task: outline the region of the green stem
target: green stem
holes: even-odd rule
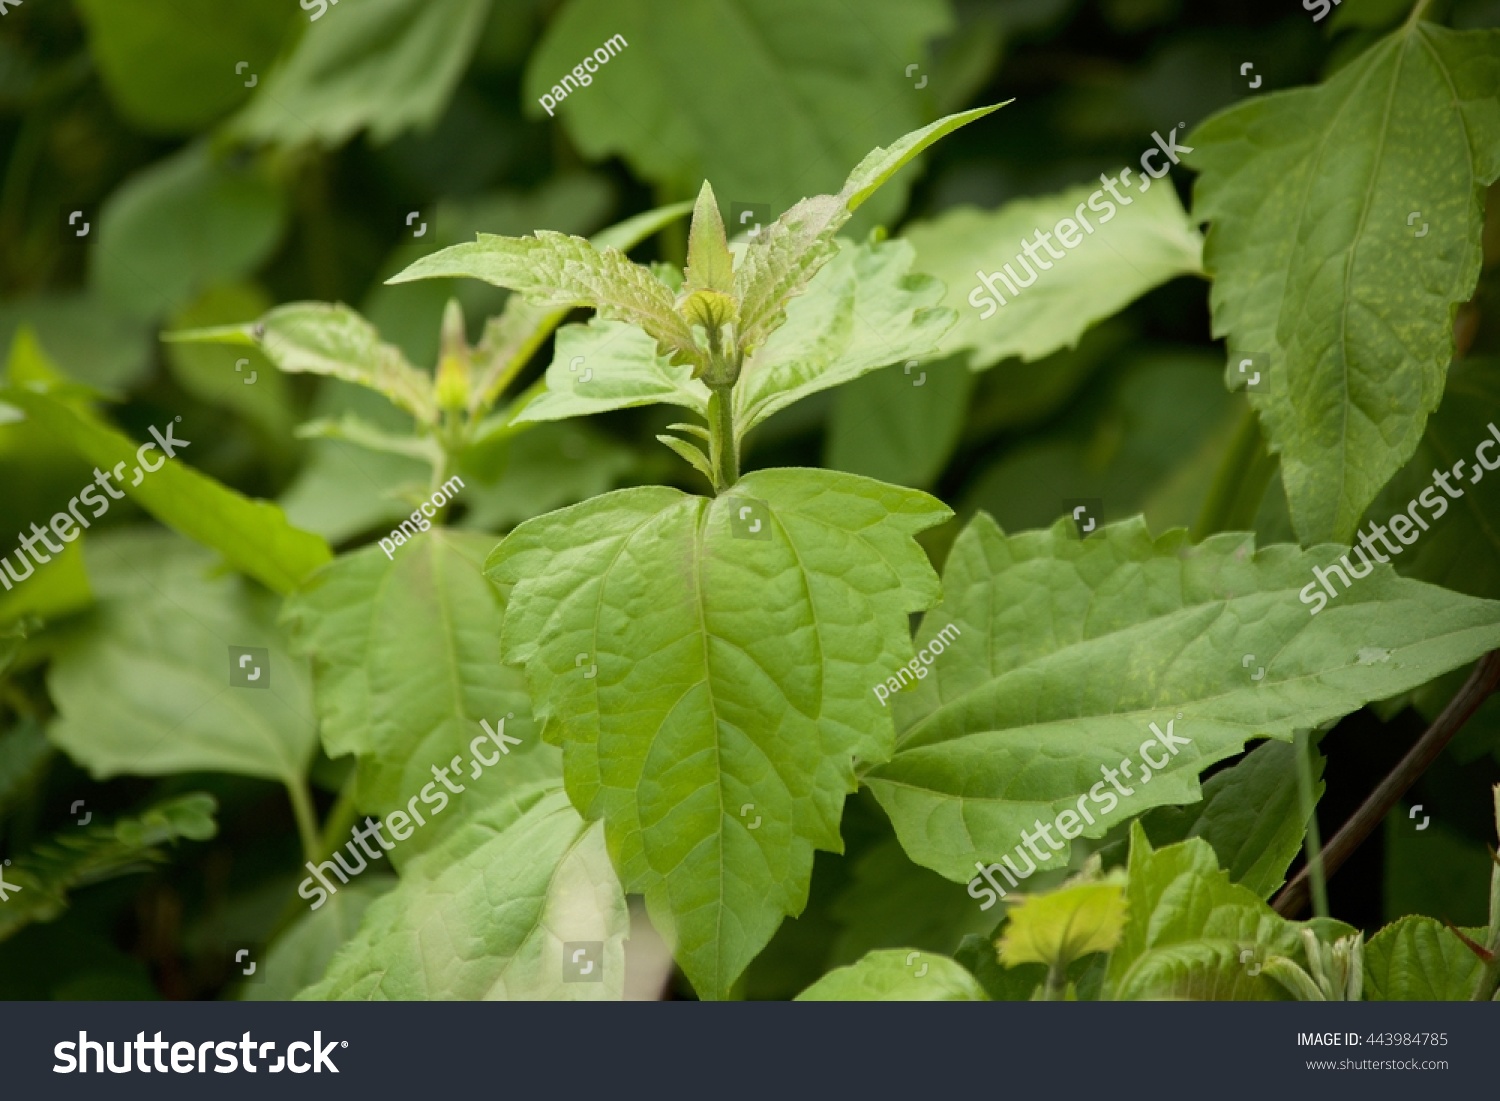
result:
[[[1430,5],[1432,0],[1417,0],[1412,12],[1405,27],[1409,28],[1417,23]]]
[[[351,774],[329,812],[313,858],[314,862],[320,862],[325,859],[343,844],[345,835],[349,834],[359,815],[355,796],[356,788],[355,776]]]
[[[1254,410],[1247,406],[1236,426],[1230,444],[1223,457],[1192,533],[1194,540],[1201,540],[1218,531],[1250,529],[1275,468],[1275,460],[1263,446],[1258,420]]]
[[[286,786],[292,806],[305,858],[314,860],[318,844],[318,827],[310,793],[303,778],[299,777],[295,782],[289,782]]]
[[[1322,860],[1322,846],[1316,813],[1311,770],[1309,740],[1306,731],[1299,731],[1295,737],[1297,760],[1299,799],[1306,826],[1306,857],[1312,893],[1314,912],[1319,918],[1327,918],[1329,914],[1325,875]]]
[[[1472,1001],[1487,1001],[1493,998],[1500,981],[1500,852],[1492,855],[1490,906],[1490,918],[1486,948],[1490,954],[1490,958],[1484,967],[1474,992]],[[1500,785],[1496,785],[1493,791],[1497,832],[1500,832]]]
[[[1049,966],[1042,993],[1042,1001],[1060,1001],[1064,1000],[1066,985],[1066,969],[1059,965],[1053,964]]]
[[[721,494],[739,481],[739,457],[733,417],[733,386],[712,387],[709,408],[709,418],[711,435],[710,460],[717,481],[716,490]]]
[[[304,855],[308,862],[315,865],[324,861],[338,848],[342,838],[349,833],[358,815],[355,797],[356,781],[352,772],[329,813],[319,837],[314,829],[311,841],[303,834]],[[301,895],[294,895],[283,909],[267,938],[268,942],[273,942],[305,911]],[[310,815],[310,802],[306,789],[301,787],[303,799]],[[298,796],[293,794],[294,809],[298,804]],[[302,826],[302,819],[299,814],[299,833]]]

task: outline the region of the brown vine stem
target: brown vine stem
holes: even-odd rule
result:
[[[1408,752],[1322,850],[1321,860],[1325,877],[1329,878],[1367,838],[1422,775],[1483,702],[1500,686],[1500,651],[1491,651],[1480,660],[1465,683]],[[1284,917],[1294,917],[1306,907],[1310,893],[1309,868],[1305,865],[1275,899],[1273,908]]]

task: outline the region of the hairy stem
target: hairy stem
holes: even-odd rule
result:
[[[710,451],[710,460],[716,481],[715,490],[721,494],[739,481],[739,457],[733,417],[733,386],[712,386],[709,407],[709,419],[711,436]]]
[[[1491,651],[1480,660],[1463,686],[1409,751],[1323,849],[1321,855],[1324,875],[1331,877],[1374,830],[1439,755],[1477,709],[1500,685],[1500,651]],[[1283,917],[1291,917],[1301,912],[1308,902],[1310,887],[1310,868],[1304,867],[1275,899],[1274,907]]]

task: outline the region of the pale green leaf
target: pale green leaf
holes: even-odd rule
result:
[[[1227,337],[1232,353],[1269,355],[1269,392],[1250,396],[1280,462],[1293,522],[1302,540],[1349,539],[1368,504],[1415,451],[1428,416],[1438,405],[1454,347],[1453,310],[1473,292],[1480,270],[1484,188],[1500,174],[1500,31],[1453,32],[1421,21],[1408,23],[1318,87],[1255,97],[1214,118],[1194,132],[1189,163],[1200,169],[1193,215],[1211,223],[1204,264],[1213,276],[1214,334]]]
[[[90,266],[90,289],[111,305],[132,316],[148,318],[174,314],[208,286],[241,277],[257,268],[273,251],[284,229],[285,206],[281,191],[260,168],[237,168],[204,143],[189,146],[127,179],[101,207],[93,232],[97,235]]]
[[[523,408],[512,420],[515,425],[544,422],[658,403],[680,405],[706,417],[710,390],[692,375],[692,367],[674,365],[649,336],[632,324],[595,318],[584,324],[565,325],[557,334],[553,359],[546,372],[547,389]]]
[[[243,983],[240,998],[249,1001],[287,1001],[295,997],[299,991],[323,978],[330,962],[340,948],[354,937],[370,904],[395,886],[396,881],[388,876],[365,875],[338,889],[317,909],[302,914],[276,939],[259,965],[262,981]]]
[[[176,342],[222,344],[257,348],[283,372],[313,374],[336,378],[377,391],[424,424],[436,423],[437,413],[431,376],[410,365],[398,349],[382,340],[377,330],[355,311],[341,304],[302,302],[276,307],[255,323],[167,333],[163,339]]]
[[[809,395],[845,383],[893,362],[931,356],[955,318],[951,310],[936,308],[943,288],[927,276],[912,273],[912,249],[905,241],[855,245],[846,242],[830,245],[835,254],[802,293],[788,304],[785,321],[746,362],[734,395],[736,429],[740,436],[784,408]]]
[[[1468,1001],[1472,995],[1484,968],[1481,959],[1450,930],[1433,918],[1409,915],[1380,930],[1367,943],[1364,956],[1365,988],[1368,999],[1374,1001]]]
[[[189,771],[219,771],[299,784],[315,748],[316,734],[310,679],[302,663],[292,658],[275,623],[274,602],[236,576],[215,572],[215,557],[165,533],[132,531],[92,537],[86,552],[99,603],[87,629],[65,639],[48,671],[47,685],[59,711],[48,737],[95,777],[168,775]],[[230,686],[238,648],[264,648],[268,654],[264,688]]]
[[[764,227],[749,244],[735,273],[735,289],[741,301],[740,344],[746,352],[755,352],[783,323],[787,301],[802,292],[822,267],[835,256],[834,236],[862,203],[891,176],[930,145],[955,130],[998,109],[999,104],[952,115],[907,134],[887,148],[875,148],[860,161],[837,194],[816,195],[799,201],[769,227]]]
[[[644,330],[677,362],[695,362],[699,356],[690,327],[677,311],[672,291],[643,266],[634,263],[616,246],[597,248],[584,238],[539,229],[534,236],[515,238],[480,233],[478,241],[447,247],[412,264],[387,282],[400,283],[429,278],[471,277],[513,290],[537,306],[553,310],[582,306],[595,308],[601,317],[628,321]]]
[[[177,459],[167,458],[151,439],[139,445],[112,428],[70,398],[65,388],[40,382],[0,389],[0,399],[18,408],[54,438],[63,441],[100,470],[114,475],[114,484],[164,524],[219,553],[233,566],[278,592],[289,592],[301,579],[332,556],[323,539],[292,526],[277,505],[244,497]],[[11,353],[10,372],[46,364],[44,355],[27,333],[22,335]],[[193,433],[184,430],[181,435],[170,433],[185,448],[191,446]],[[171,420],[155,427],[164,434],[183,426]],[[151,460],[161,465],[150,473],[140,465]]]
[[[1295,747],[1284,742],[1268,741],[1258,746],[1233,766],[1216,773],[1203,783],[1202,802],[1185,807],[1157,809],[1142,820],[1153,843],[1158,846],[1199,836],[1210,842],[1220,863],[1233,879],[1266,900],[1285,883],[1287,869],[1304,844],[1306,820],[1300,806]],[[1324,790],[1322,775],[1326,759],[1314,752],[1312,766],[1315,805]],[[1253,677],[1262,667],[1255,664],[1246,670]]]
[[[1326,941],[1353,931],[1338,922],[1293,923],[1280,917],[1254,893],[1235,883],[1218,867],[1208,842],[1196,838],[1154,851],[1137,822],[1131,828],[1126,900],[1128,908],[1124,937],[1109,959],[1108,980],[1111,997],[1117,1000],[1189,999],[1194,1000],[1286,1000],[1285,988],[1264,971],[1268,956],[1277,955],[1298,963],[1306,961],[1300,931],[1310,927]]]
[[[498,643],[504,610],[499,594],[482,575],[482,563],[495,538],[434,527],[399,546],[371,546],[343,557],[321,570],[288,601],[284,616],[299,651],[311,659],[322,741],[329,756],[357,754],[359,807],[380,814],[401,808],[457,756],[462,763],[455,783],[466,791],[451,798],[467,816],[501,793],[533,781],[560,775],[560,755],[536,736],[521,672],[500,665]],[[523,744],[508,744],[494,767],[476,765],[471,747],[477,738],[487,760],[499,753],[482,726],[483,721]],[[425,849],[460,816],[451,811],[416,835]]]
[[[260,90],[230,125],[239,137],[288,145],[315,143],[337,146],[367,127],[373,142],[382,143],[409,129],[431,126],[442,113],[476,46],[491,6],[489,0],[345,0],[337,6],[325,5],[290,56],[259,81]],[[307,11],[319,6],[316,0],[308,0]]]
[[[166,365],[176,383],[198,400],[232,411],[260,428],[276,444],[285,445],[293,431],[294,409],[290,382],[258,351],[235,347],[172,342],[163,348]],[[237,283],[212,287],[171,318],[171,329],[185,329],[252,321],[273,306],[265,292],[251,284]]]
[[[711,185],[705,179],[696,203],[689,239],[685,289],[689,292],[704,290],[732,293],[734,284],[733,257],[729,250],[722,217]]]
[[[557,309],[536,304],[517,294],[508,298],[502,311],[486,324],[482,338],[474,353],[474,367],[477,378],[470,409],[487,408],[497,400],[505,387],[525,365],[535,351],[565,318],[570,308]],[[598,249],[615,248],[626,252],[676,220],[692,208],[689,203],[678,203],[637,215],[602,231],[590,238],[591,244]]]
[[[1336,560],[1338,548],[1255,547],[1253,536],[1223,533],[1195,546],[1180,529],[1153,538],[1140,518],[1105,527],[1080,541],[1070,519],[1050,529],[1007,536],[983,513],[964,530],[947,559],[943,604],[926,617],[916,643],[928,651],[942,630],[945,647],[930,655],[931,671],[910,693],[891,692],[900,731],[895,758],[866,775],[912,858],[959,882],[972,878],[977,867],[1009,856],[1022,875],[1033,860],[1020,835],[1065,813],[1073,833],[1035,854],[1042,868],[1064,865],[1070,836],[1097,837],[1147,808],[1198,801],[1198,774],[1260,736],[1290,740],[1295,730],[1315,727],[1422,683],[1500,645],[1500,606],[1401,578],[1382,565],[1315,615],[1298,594],[1316,586],[1311,570]],[[1121,774],[1114,787],[1100,770],[1107,766]]]
[[[893,733],[888,716],[872,705],[867,689],[911,657],[906,616],[936,599],[936,578],[912,536],[948,517],[947,509],[927,496],[843,474],[809,470],[765,470],[750,475],[712,501],[660,486],[620,491],[521,525],[493,552],[486,571],[508,593],[503,658],[526,666],[534,707],[548,741],[563,745],[569,796],[587,818],[605,818],[612,855],[628,890],[644,892],[653,917],[701,995],[722,998],[784,917],[805,905],[814,849],[840,850],[838,823],[845,796],[855,785],[854,762],[884,759]]]
[[[999,958],[1007,967],[1034,962],[1062,969],[1083,956],[1112,950],[1122,936],[1126,913],[1124,885],[1122,881],[1089,882],[1072,884],[1047,893],[1018,897],[1008,911],[1004,931],[998,945]]]
[[[630,926],[624,897],[605,848],[602,826],[585,824],[559,789],[539,788],[491,803],[435,848],[422,854],[405,867],[399,886],[370,906],[356,936],[333,960],[324,979],[298,996],[306,1000],[618,1000],[625,984],[623,942]],[[594,941],[601,981],[569,981],[564,947]]]
[[[797,1001],[989,1001],[978,982],[967,970],[947,956],[904,949],[872,951],[857,963],[834,970],[798,995]]]
[[[1143,192],[1125,185],[1118,188],[1130,205],[1120,205],[1093,181],[1049,196],[1016,200],[991,212],[964,206],[908,228],[903,235],[916,249],[915,269],[940,279],[948,290],[941,303],[957,312],[959,322],[941,344],[945,354],[964,353],[972,370],[984,370],[1011,356],[1030,362],[1077,345],[1091,325],[1113,315],[1158,285],[1200,271],[1202,242],[1168,180],[1160,180]],[[1035,264],[1020,247],[1041,232],[1052,234],[1060,259],[1037,242]],[[1055,231],[1064,219],[1074,224],[1060,241]],[[1030,270],[1035,285],[1019,286]],[[1012,294],[1002,279],[1008,277],[1019,293]],[[995,295],[980,279],[989,274]]]

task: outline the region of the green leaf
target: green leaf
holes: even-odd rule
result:
[[[215,573],[215,557],[164,533],[136,531],[95,536],[88,545],[89,572],[98,593],[98,608],[87,629],[64,640],[48,672],[48,686],[59,713],[49,729],[49,738],[98,779],[116,775],[163,775],[196,770],[225,772],[299,784],[314,750],[316,735],[309,678],[303,665],[291,658],[276,628],[274,601],[233,575]],[[238,648],[264,648],[270,657],[265,690],[230,686],[230,673]]]
[[[456,783],[478,791],[453,799],[467,815],[505,791],[530,782],[560,775],[560,755],[535,736],[522,674],[499,664],[498,644],[505,606],[482,573],[482,563],[495,538],[434,527],[390,552],[378,544],[344,556],[319,571],[287,603],[284,617],[298,650],[312,660],[322,741],[329,756],[358,755],[360,808],[380,814],[403,807],[456,755],[466,762]],[[477,738],[490,745],[482,721],[523,742],[519,747],[507,743],[497,767],[475,770],[471,745]],[[417,831],[424,849],[443,833],[442,827]],[[450,813],[440,820],[445,828],[459,817]]]
[[[707,418],[709,391],[688,366],[675,366],[650,337],[632,324],[595,318],[584,324],[567,325],[557,332],[554,357],[546,372],[547,388],[511,420],[514,425],[552,421],[656,403],[667,403],[685,407]]]
[[[1112,950],[1120,942],[1126,918],[1126,907],[1123,877],[1118,881],[1086,882],[1069,885],[1047,893],[1020,897],[1008,910],[1006,925],[998,946],[1000,960],[1008,966],[1035,963],[1063,969],[1083,956]]]
[[[628,891],[645,893],[653,918],[700,994],[722,998],[783,918],[804,906],[815,847],[839,852],[838,823],[845,795],[854,788],[854,760],[881,761],[890,750],[891,726],[865,693],[909,656],[908,615],[936,599],[936,579],[912,536],[948,517],[946,508],[922,494],[823,470],[765,470],[744,477],[732,491],[711,501],[658,486],[617,492],[521,525],[493,552],[486,571],[508,594],[502,656],[525,667],[545,739],[563,746],[569,796],[587,819],[605,818],[612,856]]]
[[[53,752],[41,728],[34,719],[24,718],[12,728],[0,734],[0,813],[8,812],[24,799],[41,791],[42,779]],[[0,673],[7,663],[0,659]]]
[[[1154,851],[1138,823],[1132,823],[1126,897],[1128,909],[1124,936],[1109,961],[1108,982],[1114,1000],[1182,998],[1197,1000],[1285,1000],[1285,989],[1262,969],[1270,954],[1301,962],[1306,961],[1300,931],[1309,927],[1327,940],[1353,932],[1341,923],[1328,921],[1297,923],[1286,921],[1246,888],[1230,882],[1227,874],[1218,868],[1209,843],[1196,838]]]
[[[933,279],[911,272],[912,250],[904,241],[875,244],[832,244],[835,254],[802,294],[787,305],[784,322],[747,361],[734,394],[736,430],[741,436],[782,409],[814,393],[840,385],[893,362],[932,356],[953,320],[953,312],[936,306],[943,289]]]
[[[964,495],[961,514],[987,510],[1009,531],[1048,526],[1066,511],[1063,503],[1071,499],[1098,498],[1105,521],[1142,513],[1155,530],[1188,525],[1198,517],[1217,468],[1217,451],[1227,447],[1244,399],[1224,391],[1217,358],[1200,352],[1165,348],[1118,356],[1118,365],[1046,434],[1033,434],[985,468]],[[1001,367],[984,378],[985,389],[996,386],[1012,371],[1046,370],[1056,363],[1051,359],[1036,367]],[[1172,430],[1163,431],[1162,410],[1172,410]]]
[[[1427,915],[1462,926],[1478,926],[1486,923],[1490,877],[1494,866],[1488,844],[1470,837],[1423,812],[1413,817],[1406,807],[1398,804],[1384,820],[1385,864],[1382,913],[1393,919],[1410,914]],[[1425,829],[1416,828],[1425,821]]]
[[[818,195],[799,201],[750,242],[735,273],[735,288],[740,300],[740,346],[748,352],[756,351],[783,324],[787,302],[806,288],[817,272],[835,256],[835,234],[865,200],[894,174],[932,144],[953,131],[1002,107],[996,104],[952,115],[903,136],[888,148],[875,148],[858,163],[837,195]]]
[[[1374,1001],[1468,1001],[1484,968],[1481,959],[1443,924],[1429,917],[1407,916],[1382,929],[1369,940],[1364,955],[1365,987],[1368,999]]]
[[[398,349],[381,340],[379,332],[355,311],[343,305],[303,302],[276,307],[255,323],[173,332],[163,338],[172,342],[218,344],[257,348],[283,372],[313,374],[336,378],[377,391],[425,425],[435,423],[437,416],[432,377],[410,365]]]
[[[733,257],[729,250],[722,217],[711,185],[705,179],[696,202],[689,238],[685,289],[689,292],[704,290],[728,294],[733,292]]]
[[[676,363],[698,362],[701,357],[687,322],[677,312],[673,292],[646,268],[630,261],[621,250],[610,245],[597,250],[587,239],[539,229],[534,236],[515,238],[480,233],[478,241],[452,246],[420,259],[387,281],[396,284],[427,278],[472,277],[513,290],[533,304],[551,311],[583,306],[595,308],[603,318],[627,320],[645,330]]]
[[[98,217],[97,240],[91,255],[90,285],[97,295],[129,315],[145,318],[165,316],[183,308],[196,294],[214,284],[238,278],[256,269],[273,251],[284,229],[285,211],[281,194],[261,170],[235,168],[203,143],[192,145],[130,177],[105,203]]]
[[[461,470],[466,480],[467,509],[461,521],[462,527],[486,531],[505,530],[528,518],[608,492],[636,470],[639,463],[636,453],[612,439],[578,423],[544,424],[509,438],[498,448],[497,473],[468,455]]]
[[[219,552],[230,565],[282,593],[290,591],[301,579],[332,556],[324,540],[290,525],[277,505],[245,497],[176,459],[166,458],[154,442],[138,446],[71,399],[64,387],[39,383],[0,388],[0,399],[18,408],[55,438],[64,441],[98,469],[112,474],[123,491],[163,523],[191,539]],[[28,334],[21,334],[11,353],[10,370],[36,370],[46,365],[44,354]],[[150,473],[142,469],[142,453],[150,445],[160,466]],[[165,436],[178,426],[174,420],[166,422]],[[193,441],[172,435],[185,448]]]
[[[831,954],[830,963],[852,963],[872,950],[902,946],[927,952],[952,952],[969,933],[988,932],[994,925],[994,917],[981,911],[963,888],[910,861],[894,837],[887,837],[853,861],[848,886],[827,904],[826,911],[840,926]]]
[[[167,861],[159,846],[185,839],[201,841],[212,838],[216,833],[214,797],[194,792],[159,803],[138,815],[79,829],[76,825],[7,864],[4,875],[16,888],[0,911],[0,942],[30,923],[53,921],[67,908],[69,893],[79,888]]]
[[[1159,846],[1197,836],[1207,840],[1232,879],[1266,900],[1284,884],[1288,867],[1303,845],[1306,821],[1299,804],[1295,746],[1281,742],[1263,742],[1233,766],[1216,773],[1202,784],[1202,802],[1181,808],[1160,808],[1141,820],[1152,842]],[[1326,759],[1314,752],[1312,767],[1315,805],[1324,791],[1322,775]],[[1256,666],[1248,672],[1252,675],[1262,667]]]
[[[629,924],[624,896],[606,852],[601,826],[585,824],[557,788],[540,788],[489,804],[438,846],[411,861],[396,888],[370,906],[357,935],[333,960],[324,979],[298,996],[303,999],[410,1000],[618,1000],[624,984],[624,942]],[[564,948],[578,942],[602,942],[601,981],[566,981]]]
[[[67,377],[102,390],[136,384],[149,371],[149,337],[147,325],[139,319],[120,313],[96,294],[78,293],[14,298],[0,305],[0,348],[10,348],[22,327],[31,328]]]
[[[1295,730],[1317,726],[1414,686],[1500,645],[1500,604],[1468,598],[1397,576],[1382,566],[1314,616],[1298,593],[1316,587],[1311,571],[1334,561],[1339,548],[1254,547],[1253,535],[1222,534],[1192,546],[1181,529],[1153,538],[1140,518],[1106,527],[1080,541],[1069,519],[1048,530],[1007,536],[983,513],[960,534],[945,567],[944,604],[925,618],[917,644],[931,654],[931,672],[909,693],[891,691],[900,733],[895,758],[865,776],[913,859],[961,882],[982,865],[1010,856],[1017,872],[1032,862],[1020,834],[1067,813],[1072,833],[1037,858],[1043,868],[1063,865],[1073,836],[1096,837],[1149,807],[1196,802],[1201,796],[1197,775],[1256,737],[1290,740]],[[1265,666],[1263,679],[1254,681],[1245,654]],[[1116,787],[1106,782],[1105,766],[1121,774]]]
[[[834,970],[798,995],[797,1001],[989,1001],[975,977],[949,957],[931,953],[895,949],[871,952],[857,963]]]
[[[252,75],[261,72],[276,52],[288,28],[289,9],[284,0],[250,0],[230,6],[215,0],[137,0],[125,6],[113,0],[79,0],[77,7],[88,33],[89,49],[110,98],[128,122],[152,133],[189,134],[201,129],[247,97],[246,85]],[[240,61],[248,62],[248,70],[235,71]]]
[[[243,984],[241,998],[248,1001],[289,1001],[306,987],[321,980],[339,949],[354,937],[370,904],[393,888],[397,882],[389,876],[366,875],[342,887],[319,908],[300,915],[272,945],[261,965],[263,981]]]
[[[293,427],[293,399],[289,383],[257,349],[243,353],[239,347],[170,342],[164,349],[164,358],[174,380],[196,399],[232,411],[258,426],[269,439],[281,443],[289,441]],[[169,321],[174,330],[252,321],[270,309],[272,304],[264,292],[252,285],[240,283],[212,287]]]
[[[952,359],[920,364],[910,360],[898,371],[895,366],[869,374],[843,387],[836,396],[825,445],[824,462],[829,467],[915,488],[931,489],[957,447],[974,388],[974,377]]]
[[[260,90],[231,125],[239,138],[295,145],[314,143],[337,146],[367,127],[374,143],[385,143],[408,129],[428,127],[439,118],[474,51],[490,9],[490,0],[345,0],[339,7],[327,7],[309,28],[294,52],[262,80]]]
[[[773,212],[785,209],[803,195],[836,187],[847,169],[880,141],[921,124],[924,104],[901,68],[926,56],[925,44],[952,26],[947,4],[936,0],[869,0],[856,9],[810,4],[791,10],[773,0],[688,0],[669,9],[643,0],[571,0],[553,19],[527,66],[523,91],[529,113],[542,115],[541,96],[552,95],[557,117],[586,157],[597,161],[621,154],[637,175],[681,196],[692,195],[705,177],[729,200],[769,204]],[[607,39],[615,41],[616,54],[590,77],[580,63]],[[879,206],[877,217],[890,220],[903,204],[903,192],[894,190]],[[592,84],[567,93],[557,85],[576,68]]]
[[[63,543],[61,554],[52,554],[49,561],[36,566],[18,557],[15,568],[19,573],[23,564],[33,571],[23,584],[14,584],[8,575],[2,578],[6,591],[0,593],[0,624],[14,623],[33,616],[44,621],[58,619],[87,607],[92,601],[92,595],[80,545]],[[18,545],[13,553],[21,557],[24,553]]]
[[[512,295],[499,315],[490,319],[473,357],[477,379],[471,408],[487,408],[497,400],[504,388],[526,364],[537,349],[565,318],[570,309],[554,309],[529,302],[521,295]],[[615,248],[627,252],[685,214],[691,207],[686,203],[678,203],[637,215],[602,231],[589,240],[598,249]]]
[[[1200,272],[1202,241],[1167,179],[1143,192],[1122,188],[1129,205],[1117,204],[1093,182],[1048,196],[1016,200],[991,212],[964,206],[908,228],[903,235],[916,249],[915,269],[939,278],[948,290],[941,303],[957,312],[960,321],[941,344],[944,354],[965,353],[971,370],[984,370],[1011,356],[1029,362],[1076,346],[1089,328],[1170,279]],[[1019,243],[1030,241],[1040,232],[1052,233],[1064,221],[1071,221],[1060,259],[1038,246],[1036,264],[1026,259]],[[1032,272],[1035,284],[1011,294],[1003,281],[1008,263],[1012,273]],[[991,274],[993,295],[979,276]],[[1090,211],[1091,198],[1100,204]],[[1045,263],[1053,270],[1036,270]]]
[[[1214,335],[1227,336],[1232,353],[1270,356],[1270,392],[1250,396],[1280,462],[1293,522],[1303,541],[1349,539],[1367,505],[1416,449],[1429,414],[1437,407],[1454,349],[1453,308],[1470,297],[1480,272],[1484,187],[1500,175],[1500,31],[1452,32],[1428,23],[1410,21],[1319,87],[1255,97],[1216,117],[1192,134],[1190,163],[1201,170],[1193,214],[1212,223],[1204,263],[1213,276]],[[1417,219],[1431,228],[1418,238]]]

